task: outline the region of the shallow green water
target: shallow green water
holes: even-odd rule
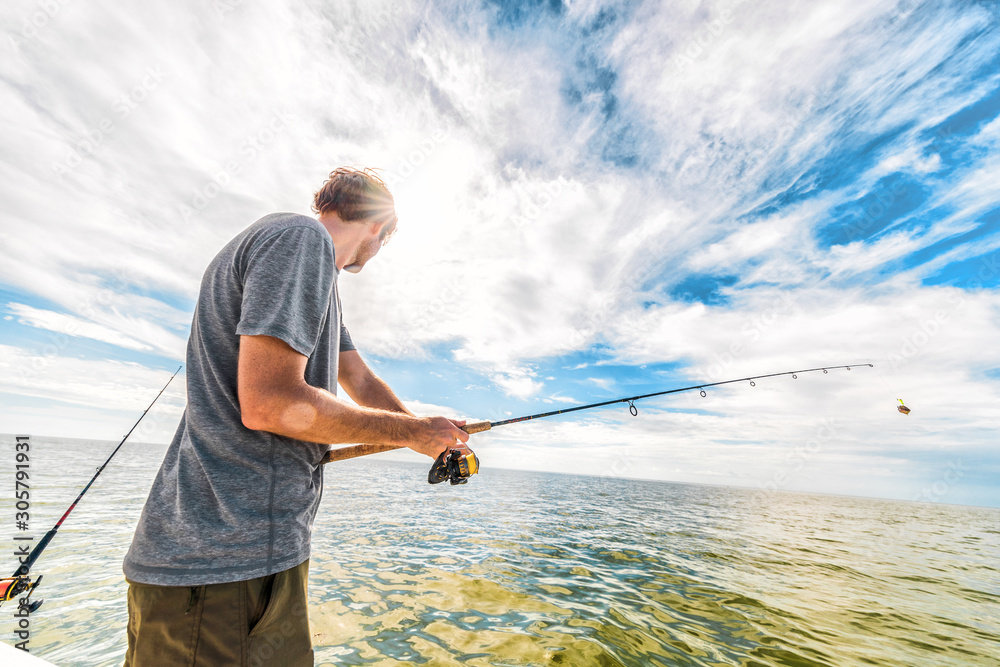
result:
[[[328,466],[325,495],[315,529],[310,581],[311,617],[318,664],[345,665],[1000,665],[1000,510],[787,493],[756,494],[737,489],[489,470],[462,488],[426,485],[426,468],[372,458]],[[164,448],[128,444],[93,487],[34,568],[46,577],[37,594],[47,602],[32,619],[31,652],[61,665],[120,665],[125,647],[125,583],[119,566]],[[39,539],[55,522],[114,445],[34,438],[32,532]],[[12,486],[13,438],[8,438],[0,452],[0,490]],[[0,519],[14,535],[12,497],[3,490]],[[12,641],[12,608],[0,609],[0,637]]]

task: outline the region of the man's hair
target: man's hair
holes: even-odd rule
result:
[[[342,221],[395,222],[397,218],[394,207],[394,200],[383,180],[370,168],[358,169],[342,167],[332,171],[320,190],[315,193],[312,209],[317,215],[334,211]]]

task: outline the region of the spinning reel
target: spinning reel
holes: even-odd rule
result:
[[[428,475],[428,483],[437,484],[449,479],[452,485],[465,484],[470,476],[478,472],[479,464],[477,457],[471,450],[448,449],[441,453],[435,461]]]

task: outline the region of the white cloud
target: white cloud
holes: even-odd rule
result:
[[[888,156],[879,163],[873,171],[883,176],[901,172],[911,171],[916,174],[925,175],[940,170],[942,162],[939,154],[926,155],[923,149],[913,143]]]
[[[8,304],[8,309],[17,315],[20,323],[50,331],[54,333],[88,338],[130,349],[144,351],[152,351],[152,347],[148,345],[106,327],[83,321],[77,318],[63,314],[37,309],[21,304]]]
[[[522,367],[520,368],[513,368],[490,374],[490,378],[506,395],[522,399],[531,398],[543,388],[544,383],[535,380],[536,374],[532,369]]]
[[[823,211],[787,212],[741,229],[735,219],[765,178],[782,173],[794,154],[806,166],[829,151],[837,110],[860,98],[887,71],[901,71],[915,80],[981,20],[973,13],[941,32],[935,22],[916,28],[935,35],[903,50],[885,51],[885,34],[869,29],[895,6],[887,2],[847,10],[801,2],[777,9],[743,3],[695,56],[675,59],[720,16],[697,11],[646,4],[604,49],[618,70],[628,110],[642,109],[655,132],[641,149],[661,153],[659,182],[639,183],[577,159],[600,128],[594,124],[568,127],[562,76],[576,54],[544,39],[532,45],[485,38],[485,14],[472,11],[463,30],[443,10],[427,14],[415,4],[343,4],[318,10],[295,4],[240,6],[222,15],[203,5],[152,6],[147,17],[113,14],[110,3],[70,14],[37,39],[66,52],[101,24],[104,32],[146,54],[131,67],[98,50],[103,75],[79,65],[65,73],[45,59],[20,61],[15,70],[21,81],[74,74],[73,88],[51,98],[48,117],[29,104],[10,107],[11,120],[52,139],[44,160],[29,157],[38,147],[11,143],[30,168],[10,173],[14,220],[25,221],[2,279],[53,300],[78,315],[106,276],[124,264],[127,284],[193,297],[206,262],[235,231],[275,207],[304,211],[323,173],[340,162],[385,166],[399,202],[402,226],[395,240],[361,277],[345,279],[342,286],[349,323],[366,350],[392,356],[417,356],[424,345],[449,341],[464,362],[498,364],[585,349],[599,337],[614,304],[644,298],[634,274],[680,276],[684,266],[699,270],[744,263],[796,238],[798,242],[753,274],[752,279],[800,281],[810,214],[817,219]],[[115,131],[61,184],[42,175],[105,115],[116,122]],[[162,67],[164,78],[124,119],[114,116],[115,100],[142,83],[149,67]],[[250,159],[240,156],[248,136],[259,134],[275,112],[288,108],[295,119]],[[235,158],[242,166],[190,221],[177,213],[198,192],[213,192],[213,176]],[[156,27],[181,21],[195,25],[171,49],[145,50]],[[138,311],[134,296],[118,310],[151,321],[169,317],[171,328],[187,327],[186,313]],[[859,67],[823,114],[824,81],[833,73]],[[897,254],[868,250],[837,270],[863,271]],[[865,103],[875,120],[895,89],[887,85]],[[50,213],[37,220],[56,190],[72,216]],[[885,158],[925,166],[912,146]],[[593,18],[597,5],[573,6],[571,21]],[[96,323],[131,337],[122,320],[106,317]],[[527,168],[519,151],[546,168]],[[268,89],[264,105],[250,91]],[[178,350],[177,341],[163,341],[159,347]],[[140,191],[130,183],[158,184]],[[55,117],[71,119],[69,132]]]
[[[560,393],[550,395],[545,401],[549,403],[566,403],[574,405],[580,405],[585,402],[572,397],[563,395]],[[553,381],[556,378],[552,378]]]
[[[84,360],[46,351],[32,352],[8,345],[0,345],[0,392],[18,399],[4,400],[0,420],[6,432],[26,432],[55,436],[118,440],[133,425],[170,376],[170,372],[152,369],[133,363],[102,360]],[[185,404],[184,377],[181,373],[169,386],[145,420],[137,439],[152,442],[167,442],[172,436]]]
[[[998,123],[987,123],[967,143],[980,152],[955,169],[926,132],[996,87],[996,77],[968,78],[997,51],[987,10],[942,5],[901,12],[912,3],[645,3],[621,12],[615,29],[581,38],[574,32],[597,16],[603,2],[571,2],[560,26],[541,23],[507,34],[490,25],[487,10],[473,3],[369,2],[240,4],[222,15],[209,3],[146,3],[141,14],[100,0],[70,5],[0,66],[5,99],[0,118],[20,131],[5,136],[0,154],[0,282],[20,295],[12,308],[22,322],[49,332],[85,336],[129,349],[180,357],[202,271],[224,243],[253,220],[276,209],[304,212],[327,171],[341,164],[382,166],[397,196],[400,232],[364,272],[341,281],[345,318],[363,352],[413,360],[447,354],[512,398],[575,402],[536,369],[562,354],[589,353],[576,370],[601,361],[689,363],[688,374],[739,373],[902,354],[907,341],[920,349],[888,374],[916,392],[924,405],[949,405],[946,394],[924,385],[923,367],[967,390],[993,396],[990,382],[968,380],[975,369],[991,363],[998,326],[993,293],[967,295],[963,308],[949,301],[958,291],[919,286],[931,272],[997,247],[995,239],[967,243],[885,278],[877,272],[971,228],[996,202]],[[947,210],[930,230],[893,229],[875,242],[822,247],[815,237],[838,207],[868,195],[882,177],[903,171],[932,190],[921,211]],[[135,387],[151,379],[132,367],[58,357],[49,359],[7,346],[2,360],[12,369],[48,364],[31,382],[7,380],[10,393],[93,408],[121,404],[121,387],[91,392],[86,380],[136,372]],[[672,465],[696,482],[702,469],[725,477],[756,444],[736,453],[695,433],[712,428],[732,438],[771,427],[755,421],[696,415],[664,417],[657,427],[690,437],[721,458],[708,466],[693,454]],[[670,292],[692,272],[738,276],[718,307],[676,302]],[[668,465],[653,459],[657,438],[627,420],[620,427],[641,444],[594,455],[607,464],[638,452],[642,473],[667,475]],[[548,455],[574,438],[598,450],[612,431],[559,426]],[[844,147],[879,139],[869,167],[834,162]],[[773,434],[786,445],[805,435],[815,423],[805,419]],[[858,172],[820,193],[816,173],[824,169]],[[942,416],[978,429],[986,417],[977,401],[971,411]],[[941,309],[950,317],[922,346],[913,342]],[[635,168],[619,167],[600,156],[604,149],[634,154]],[[15,2],[0,10],[12,26],[35,7]],[[812,197],[787,206],[774,199],[793,185]],[[853,459],[830,446],[831,466],[847,471]],[[808,414],[817,396],[803,402],[772,397]],[[607,89],[587,78],[598,70],[609,72]],[[52,165],[76,162],[80,163],[58,177]],[[936,431],[920,442],[943,442]]]
[[[593,384],[606,391],[610,391],[613,387],[615,383],[611,380],[606,378],[596,378],[592,377],[587,379],[587,381]]]

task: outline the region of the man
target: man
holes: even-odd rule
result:
[[[322,459],[329,443],[372,443],[405,446],[433,458],[450,448],[465,448],[464,422],[438,417],[417,419],[363,362],[342,322],[337,285],[339,270],[360,271],[395,231],[394,199],[375,173],[344,168],[335,170],[313,198],[318,219],[284,212],[263,217],[237,236],[214,258],[203,277],[187,350],[187,406],[149,494],[123,567],[129,585],[128,666],[217,665],[313,665],[313,657],[306,605],[310,534],[322,491]],[[342,402],[335,397],[337,381],[361,408]]]

